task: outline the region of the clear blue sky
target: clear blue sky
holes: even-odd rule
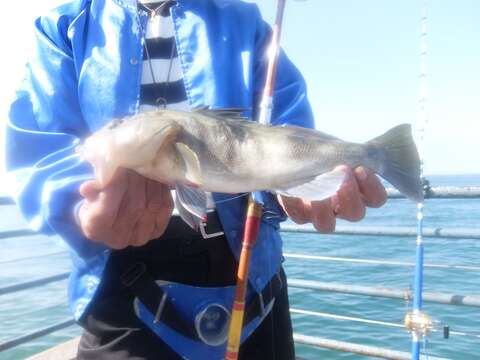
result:
[[[417,123],[417,114],[421,1],[351,0],[288,0],[282,43],[288,54],[306,77],[311,101],[315,113],[318,128],[347,140],[365,141],[402,122]],[[480,173],[480,20],[480,0],[430,0],[428,16],[428,95],[429,123],[427,129],[425,157],[426,172],[438,174],[453,173]],[[22,4],[22,12],[18,12],[18,3],[6,2],[0,15],[0,40],[4,48],[0,73],[0,113],[4,119],[10,91],[20,76],[23,61],[29,49],[28,26],[42,9],[61,2],[61,0],[24,0]],[[267,20],[273,20],[275,0],[250,0],[258,4]]]
[[[421,1],[404,0],[400,1],[370,0],[307,0],[303,1],[287,0],[287,5],[282,43],[288,54],[301,70],[307,79],[309,95],[315,114],[318,128],[349,140],[364,141],[394,125],[403,122],[417,123],[419,80],[419,64]],[[448,173],[480,173],[480,0],[429,0],[428,5],[428,46],[427,66],[429,122],[426,131],[425,158],[425,169],[427,173],[443,174]],[[275,0],[256,0],[268,20],[273,21]]]

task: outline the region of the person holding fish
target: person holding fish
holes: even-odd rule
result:
[[[73,266],[69,289],[69,301],[77,321],[84,329],[76,359],[223,359],[230,315],[248,191],[262,191],[264,204],[258,240],[252,258],[239,359],[295,359],[286,281],[282,266],[282,247],[278,224],[287,217],[299,224],[310,223],[320,232],[333,232],[337,218],[355,221],[363,219],[367,207],[381,207],[386,201],[386,191],[375,173],[381,175],[414,201],[420,198],[418,155],[406,125],[401,125],[364,144],[351,144],[313,129],[314,122],[302,76],[283,52],[280,56],[271,127],[255,123],[256,110],[265,76],[265,53],[270,30],[254,4],[233,0],[180,0],[176,1],[128,0],[72,0],[36,20],[36,50],[27,67],[25,80],[12,103],[6,135],[6,160],[13,196],[31,227],[48,235],[58,234],[71,248]]]

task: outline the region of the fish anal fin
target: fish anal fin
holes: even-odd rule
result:
[[[276,192],[282,195],[293,197],[298,197],[310,201],[318,201],[323,200],[332,196],[338,191],[345,179],[346,174],[340,170],[334,170],[315,177],[311,180],[302,184],[288,188],[282,189],[275,189]]]

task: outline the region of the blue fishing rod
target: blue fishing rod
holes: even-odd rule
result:
[[[429,316],[423,312],[423,303],[422,299],[423,285],[424,253],[423,233],[424,205],[423,201],[417,204],[417,228],[416,251],[416,259],[413,285],[414,289],[412,311],[406,314],[405,319],[405,325],[412,335],[412,350],[411,352],[412,360],[419,360],[420,356],[421,344],[425,342],[428,335],[432,327],[432,322]],[[428,186],[424,179],[424,163],[423,159],[424,149],[424,142],[425,128],[427,123],[426,96],[426,59],[427,49],[426,45],[427,31],[427,0],[422,0],[421,36],[420,47],[420,72],[419,77],[420,81],[419,102],[419,122],[418,126],[420,162],[420,176],[424,185],[424,190],[428,190]]]

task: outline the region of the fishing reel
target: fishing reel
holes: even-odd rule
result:
[[[404,325],[407,330],[419,340],[421,340],[429,336],[433,332],[443,332],[443,339],[448,339],[450,335],[450,328],[448,324],[443,324],[439,321],[434,320],[427,314],[423,312],[419,311],[412,311],[406,313],[404,320]]]
[[[412,311],[405,314],[404,324],[406,328],[410,333],[415,334],[418,339],[421,339],[429,335],[433,325],[431,318],[426,314],[422,312],[418,311]]]

